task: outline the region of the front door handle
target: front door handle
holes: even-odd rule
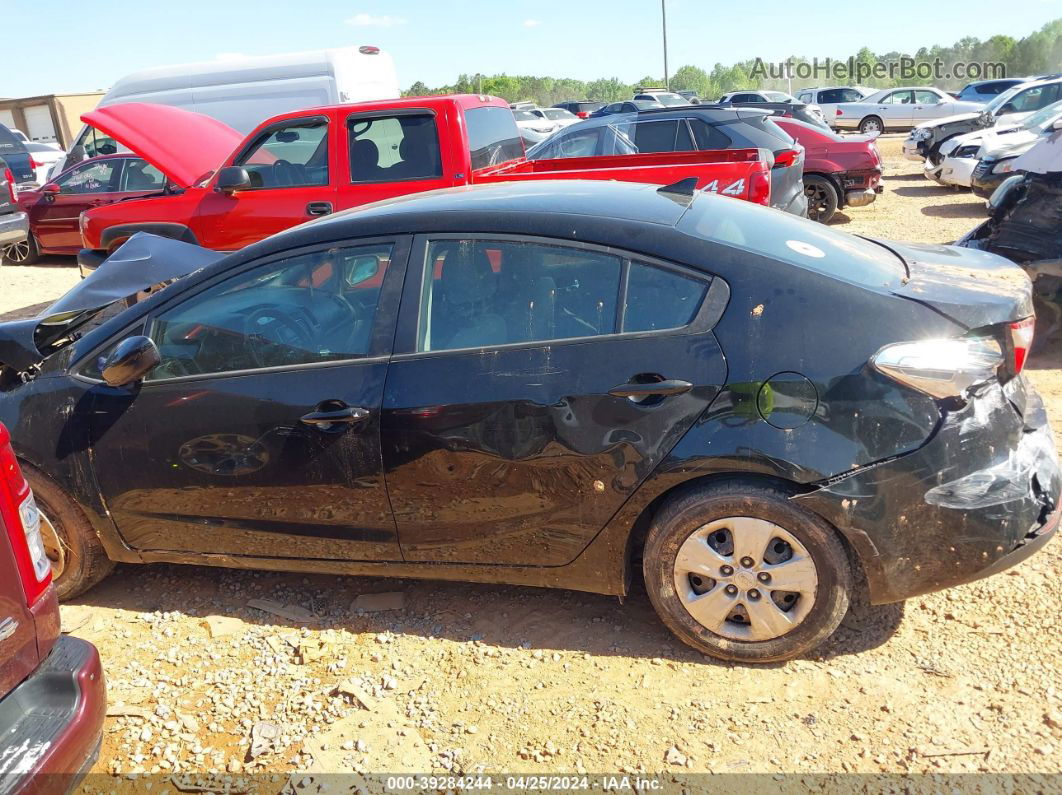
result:
[[[307,425],[313,426],[320,430],[332,430],[336,425],[355,424],[367,418],[370,413],[366,408],[348,407],[312,412],[301,417],[300,421]]]
[[[312,216],[324,216],[333,213],[333,206],[331,202],[321,201],[307,203],[306,214]]]
[[[670,379],[648,383],[629,383],[609,389],[609,394],[616,397],[623,397],[635,399],[656,396],[670,396],[682,394],[690,391],[693,386],[689,381]]]

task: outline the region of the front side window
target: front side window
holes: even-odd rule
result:
[[[922,90],[915,92],[915,101],[917,104],[928,105],[940,104],[941,100],[939,96],[933,92]]]
[[[375,117],[356,117],[348,121],[348,132],[351,181],[356,182],[369,182],[437,178],[442,176],[441,156],[434,114],[417,113]]]
[[[495,106],[483,106],[466,110],[465,114],[472,169],[479,169],[498,165],[524,156],[524,146],[511,109],[505,107]]]
[[[614,333],[622,261],[619,257],[581,249],[537,243],[481,240],[442,240],[429,243],[422,289],[418,348],[421,352],[496,346],[524,342],[587,337]]]
[[[147,162],[139,158],[127,159],[121,176],[120,185],[120,192],[130,192],[160,190],[165,187],[166,179],[162,172]]]
[[[251,189],[321,186],[328,184],[328,150],[327,121],[323,119],[311,119],[291,122],[264,132],[252,146],[250,150],[233,164],[247,169],[251,180]]]
[[[83,194],[117,192],[119,187],[118,183],[121,159],[112,159],[83,165],[58,178],[61,194]]]
[[[369,353],[373,325],[383,277],[391,257],[390,243],[352,247],[336,247],[269,263],[207,289],[162,314],[151,322],[148,335],[158,345],[162,360],[149,380],[315,363],[364,357]]]
[[[554,158],[589,157],[598,154],[598,144],[601,132],[601,128],[592,128],[578,131],[566,136],[561,136],[550,150],[548,156]]]
[[[887,95],[881,100],[881,104],[911,104],[913,101],[913,96],[911,91],[898,91]]]

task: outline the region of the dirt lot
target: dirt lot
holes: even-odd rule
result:
[[[273,771],[278,786],[293,770],[419,772],[711,771],[716,772],[1061,772],[1062,768],[1062,682],[1058,670],[1062,646],[1062,545],[1057,543],[1004,576],[852,616],[818,656],[764,669],[715,663],[677,644],[661,626],[640,586],[624,605],[607,597],[523,588],[275,574],[177,566],[121,566],[106,583],[62,610],[68,630],[97,644],[105,661],[112,707],[92,790],[121,786],[112,776],[148,770],[185,781],[196,771],[238,776]],[[875,205],[850,212],[835,223],[844,230],[925,242],[952,242],[984,217],[980,199],[929,184],[899,153],[899,138],[883,139],[886,192]],[[0,270],[0,319],[29,313],[77,280],[71,263],[59,261],[35,268]],[[1033,360],[1031,375],[1055,416],[1062,416],[1061,356]],[[356,595],[400,591],[404,608],[377,612],[351,610]],[[294,608],[287,618],[248,605],[255,598]],[[260,738],[251,761],[252,733]]]

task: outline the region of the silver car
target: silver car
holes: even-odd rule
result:
[[[927,121],[961,113],[981,111],[984,106],[980,103],[956,101],[951,95],[932,87],[919,86],[884,89],[870,95],[860,102],[840,104],[832,123],[837,129],[857,129],[864,134],[880,133],[889,130],[906,130]]]

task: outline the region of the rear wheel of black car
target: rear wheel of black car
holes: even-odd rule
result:
[[[86,516],[77,503],[49,478],[31,466],[22,462],[23,472],[33,491],[41,516],[41,531],[46,552],[52,566],[52,575],[60,601],[73,598],[88,590],[110,574],[115,565],[108,557]]]
[[[807,174],[803,176],[804,190],[807,200],[807,217],[812,220],[825,223],[832,219],[839,206],[839,193],[833,182],[825,176],[814,174]]]
[[[846,614],[853,580],[847,555],[834,529],[819,517],[793,504],[783,490],[770,486],[734,481],[688,491],[669,500],[653,519],[644,550],[643,571],[651,601],[664,623],[685,643],[703,653],[723,660],[743,662],[772,662],[791,659],[815,647],[833,633]]]
[[[26,240],[12,245],[4,249],[3,255],[3,259],[5,263],[13,265],[24,265],[26,266],[34,264],[39,260],[40,256],[39,248],[34,237],[31,234]]]
[[[859,127],[860,133],[865,134],[879,133],[884,132],[884,125],[880,117],[874,116],[868,116],[861,121]]]

